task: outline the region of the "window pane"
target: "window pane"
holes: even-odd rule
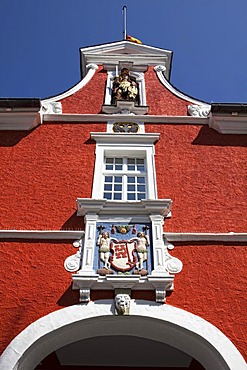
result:
[[[114,163],[113,159],[114,160],[113,158],[106,158],[106,163],[109,164],[109,163],[112,164]]]
[[[141,200],[146,198],[145,193],[139,193],[138,195],[137,193],[138,199],[139,200]]]
[[[104,193],[104,198],[111,200],[111,193]]]
[[[128,158],[127,160],[127,164],[135,164],[135,158]]]
[[[137,188],[138,192],[145,192],[145,185],[138,185]]]
[[[110,164],[106,165],[106,170],[113,170],[113,165],[108,165]]]
[[[136,162],[137,164],[141,164],[144,165],[144,159],[137,159]]]
[[[137,200],[135,198],[135,194],[133,193],[128,193],[127,196],[127,200]]]
[[[115,165],[115,170],[122,170],[122,165]]]
[[[115,176],[114,178],[114,182],[117,183],[122,183],[122,177],[120,176]]]
[[[145,169],[144,166],[138,165],[137,168],[138,171],[144,172]]]
[[[118,164],[123,164],[123,158],[115,158],[115,163]]]
[[[114,191],[122,191],[122,185],[120,184],[118,185],[114,185]]]
[[[145,184],[145,177],[137,177],[137,181],[140,185],[140,183],[144,184],[143,183]]]
[[[135,170],[135,166],[133,165],[128,165],[127,167],[128,171],[134,171]]]
[[[135,177],[133,176],[134,177],[129,176],[127,177],[128,183],[135,183]]]
[[[111,191],[112,189],[112,184],[105,184],[104,186],[104,190],[106,190]]]
[[[105,176],[105,182],[112,182],[113,178],[112,176]]]
[[[128,185],[127,188],[128,191],[133,191],[131,192],[135,191],[135,185]]]
[[[122,198],[122,194],[120,193],[115,193],[114,196],[114,200],[121,200]]]

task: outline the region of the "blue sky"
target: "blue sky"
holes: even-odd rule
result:
[[[105,0],[0,0],[0,43],[1,47],[0,70],[0,97],[36,97],[43,98],[61,93],[80,80],[79,48],[92,45],[122,40],[123,23],[122,12],[123,5],[127,5],[127,33],[142,40],[145,44],[174,51],[171,78],[171,83],[180,90],[193,97],[208,102],[247,102],[247,0]]]

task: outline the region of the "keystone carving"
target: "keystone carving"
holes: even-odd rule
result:
[[[127,294],[117,294],[115,297],[115,307],[117,315],[127,315],[129,314],[130,302],[130,296]]]

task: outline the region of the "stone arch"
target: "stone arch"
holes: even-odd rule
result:
[[[186,311],[167,305],[163,305],[148,301],[135,300],[131,301],[129,316],[114,316],[114,302],[110,300],[101,300],[82,305],[71,306],[49,314],[31,324],[16,337],[5,350],[0,361],[0,368],[7,370],[33,370],[43,358],[52,352],[62,347],[77,341],[95,337],[121,335],[148,339],[167,344],[190,355],[198,361],[208,370],[246,370],[246,364],[240,353],[228,338],[214,326],[203,319]]]

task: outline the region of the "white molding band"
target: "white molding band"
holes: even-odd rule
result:
[[[203,242],[207,241],[212,242],[247,242],[247,233],[236,233],[232,232],[226,233],[177,233],[165,232],[164,235],[167,239],[168,241],[173,242]]]
[[[0,239],[37,239],[72,240],[81,239],[79,238],[84,237],[85,232],[81,230],[82,231],[72,231],[50,230],[42,231],[44,230],[0,230]],[[228,233],[179,233],[165,232],[164,235],[168,241],[173,242],[202,242],[206,241],[215,242],[247,242],[247,233],[236,233],[232,232]]]
[[[141,115],[117,114],[112,115],[110,114],[43,114],[43,122],[54,122],[73,123],[77,123],[81,122],[89,124],[93,122],[107,122],[119,120],[121,122],[139,122],[139,121],[147,123],[177,124],[182,125],[186,124],[191,125],[209,125],[209,118],[204,118],[188,116],[177,116],[145,115]]]
[[[175,307],[142,300],[131,300],[128,317],[115,315],[115,309],[114,300],[100,300],[86,304],[70,306],[51,313],[35,321],[15,337],[3,353],[0,362],[1,369],[8,370],[33,370],[41,360],[54,351],[73,342],[89,338],[118,335],[125,336],[131,336],[156,341],[160,343],[167,344],[187,354],[198,361],[208,370],[246,370],[246,363],[238,350],[233,344],[219,329],[200,317]]]
[[[81,231],[72,231],[50,230],[44,230],[46,231],[40,230],[0,230],[0,239],[49,239],[54,240],[72,240],[79,239],[84,236],[84,231],[80,230]]]

